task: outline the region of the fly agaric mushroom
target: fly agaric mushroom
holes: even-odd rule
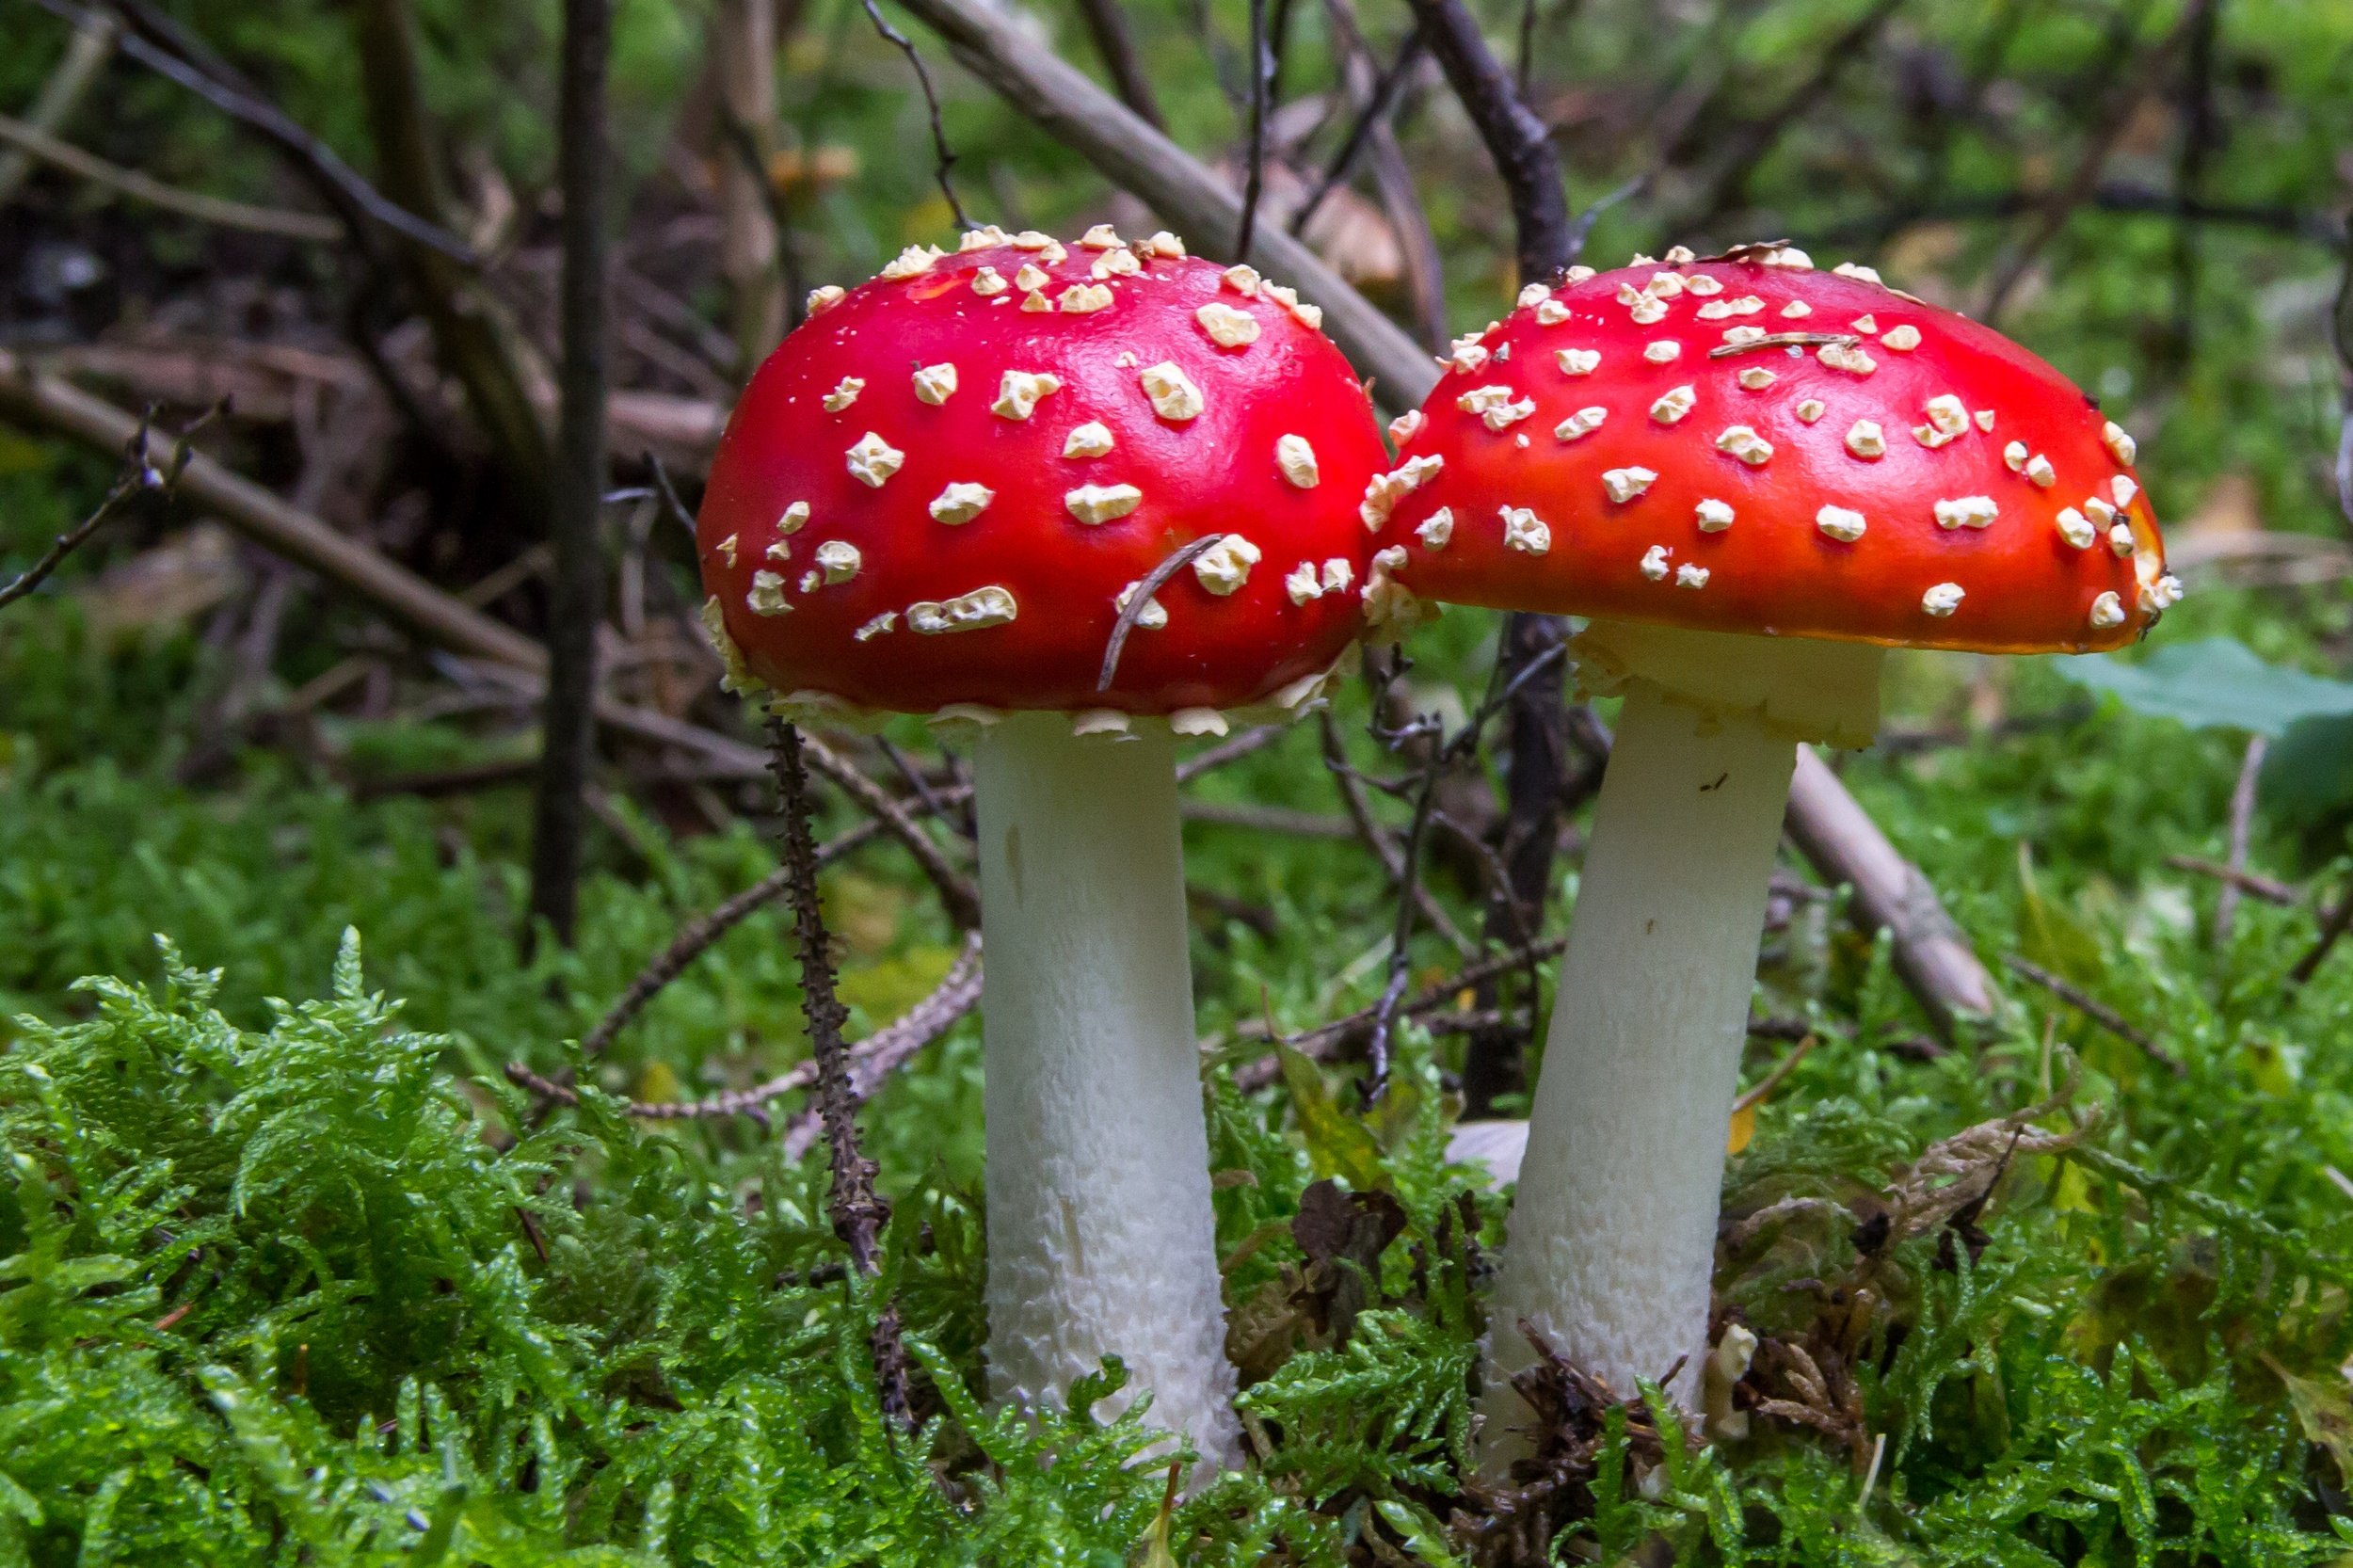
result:
[[[1387,529],[1403,588],[1443,601],[1593,617],[1575,644],[1586,687],[1625,696],[1590,839],[1532,1114],[1492,1320],[1529,1320],[1624,1392],[1637,1376],[1667,1379],[1687,1406],[1697,1399],[1722,1162],[1768,885],[1799,741],[1867,745],[1878,727],[1881,664],[1889,646],[2039,653],[2108,648],[2143,634],[2177,595],[2128,436],[2057,371],[1992,330],[1885,286],[1866,268],[1823,273],[1785,247],[1749,247],[1712,261],[1644,265],[1527,288],[1511,318],[1465,340],[1401,445],[1412,461],[1442,460],[1443,473],[1395,508]],[[1505,1378],[1531,1353],[1504,1333],[1490,1409],[1506,1422],[1517,1415]]]
[[[1124,1357],[1156,1420],[1221,1463],[1236,1451],[1197,1064],[1174,763],[1175,738],[1225,733],[1228,712],[1273,718],[1301,712],[1361,627],[1368,539],[1358,498],[1384,456],[1366,394],[1308,304],[1249,270],[1193,259],[1167,234],[1130,248],[1103,227],[1069,248],[1041,234],[976,231],[954,256],[913,248],[868,285],[815,296],[816,312],[760,368],[730,419],[714,460],[697,530],[711,621],[735,683],[788,715],[852,723],[890,712],[925,714],[978,733],[976,797],[986,960],[984,1000],[991,1367],[997,1394],[1025,1406],[1060,1398],[1107,1352]]]

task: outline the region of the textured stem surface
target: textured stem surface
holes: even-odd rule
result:
[[[1534,1354],[1512,1325],[1525,1316],[1586,1369],[1630,1396],[1637,1375],[1662,1379],[1680,1356],[1689,1358],[1672,1391],[1690,1405],[1705,1338],[1717,1213],[1727,1131],[1771,869],[1795,757],[1794,742],[1744,712],[1709,716],[1640,680],[1631,681],[1600,793],[1565,954],[1491,1320],[1490,1464],[1510,1458],[1525,1410],[1505,1381]]]
[[[991,1378],[996,1396],[1021,1404],[1060,1404],[1071,1383],[1113,1352],[1130,1368],[1129,1397],[1149,1390],[1153,1423],[1188,1435],[1210,1464],[1232,1464],[1238,1448],[1234,1374],[1225,1355],[1189,964],[1173,744],[1166,736],[1073,739],[1064,714],[1016,714],[994,726],[977,753],[977,805],[986,968],[984,996]]]

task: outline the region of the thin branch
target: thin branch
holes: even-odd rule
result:
[[[1449,1006],[1462,990],[1475,987],[1493,977],[1555,957],[1565,948],[1566,937],[1556,937],[1474,961],[1453,975],[1404,999],[1395,1008],[1396,1015],[1418,1020]],[[1283,1040],[1284,1044],[1313,1059],[1325,1059],[1371,1030],[1376,1008],[1369,1007]],[[1248,1093],[1274,1081],[1280,1067],[1271,1055],[1238,1066],[1233,1074],[1237,1087]],[[1270,1032],[1246,1024],[1241,1032],[1246,1037],[1265,1038]]]
[[[1373,815],[1361,779],[1347,764],[1338,728],[1326,711],[1317,715],[1322,730],[1324,760],[1341,795],[1358,838],[1373,851],[1391,883],[1460,952],[1468,955],[1476,947],[1416,877],[1408,877],[1408,861],[1394,843],[1389,833]]]
[[[664,950],[643,968],[591,1032],[581,1043],[584,1057],[599,1056],[648,1002],[739,923],[786,892],[792,872],[781,865],[766,876],[684,925]],[[870,818],[825,842],[816,852],[821,866],[877,836],[882,830],[880,823]]]
[[[28,595],[40,586],[71,554],[88,541],[103,526],[143,496],[154,496],[168,505],[194,455],[190,440],[199,430],[228,410],[225,400],[194,420],[173,439],[173,450],[158,468],[152,457],[152,409],[124,445],[121,471],[94,511],[70,532],[56,536],[44,554],[16,579],[0,587],[0,609]]]
[[[336,241],[347,232],[344,225],[333,219],[310,214],[269,208],[179,189],[138,171],[115,165],[59,139],[24,121],[0,114],[0,139],[48,164],[136,200],[217,226],[314,242]]]
[[[434,248],[468,268],[479,267],[479,259],[462,240],[383,197],[318,138],[260,95],[244,78],[181,25],[142,0],[111,0],[110,8],[127,25],[119,46],[125,55],[191,92],[279,147],[358,236],[380,227]],[[36,0],[44,8],[78,25],[92,13],[71,0]]]
[[[1544,121],[1529,108],[1488,47],[1474,16],[1462,0],[1409,0],[1414,12],[1458,98],[1475,124],[1511,197],[1515,222],[1519,276],[1522,281],[1549,281],[1566,267],[1570,251],[1570,221],[1559,162]]]
[[[1253,727],[1194,755],[1177,765],[1176,777],[1181,784],[1257,752],[1281,739],[1289,730],[1289,725],[1269,724]]]
[[[2004,955],[2007,966],[2031,983],[2046,990],[2113,1034],[2133,1045],[2176,1077],[2185,1076],[2186,1070],[2179,1059],[2160,1048],[2147,1032],[2136,1027],[2116,1011],[2054,973],[2013,953]]]
[[[861,1103],[891,1070],[942,1034],[978,1002],[982,990],[981,938],[972,933],[955,963],[933,992],[900,1016],[848,1049],[846,1059],[853,1096]],[[817,1080],[818,1065],[813,1057],[761,1083],[696,1100],[678,1102],[631,1101],[625,1107],[628,1114],[648,1120],[706,1120],[739,1115],[764,1120],[767,1104],[787,1094],[809,1088]],[[558,1104],[578,1105],[580,1096],[576,1089],[534,1072],[520,1063],[509,1063],[504,1071],[510,1080]]]
[[[876,1168],[858,1148],[853,1082],[841,1032],[848,1012],[838,998],[817,885],[817,865],[800,731],[791,724],[771,721],[770,739],[783,820],[783,860],[789,872],[788,895],[793,908],[805,1016],[814,1066],[815,1094],[824,1125],[831,1172],[828,1205],[834,1229],[849,1248],[854,1267],[869,1276],[878,1271],[878,1236],[888,1214],[873,1186]]]
[[[871,1098],[892,1073],[942,1035],[982,1000],[984,979],[981,934],[970,933],[958,957],[934,991],[900,1017],[858,1044],[850,1054],[851,1092],[857,1104]],[[782,1140],[784,1156],[795,1160],[805,1154],[822,1125],[822,1117],[814,1108],[805,1108],[788,1125]]]
[[[585,787],[594,762],[598,632],[604,608],[602,497],[607,476],[606,439],[610,153],[607,142],[606,95],[612,39],[612,0],[564,0],[558,178],[561,196],[559,455],[550,491],[549,536],[553,547],[547,635],[548,664],[542,715],[542,766],[535,797],[530,894],[530,913],[568,947],[573,936],[586,821]]]
[[[1872,43],[1905,0],[1877,0],[1873,6],[1841,31],[1838,37],[1815,50],[1816,66],[1806,78],[1759,119],[1732,128],[1721,139],[1731,154],[1705,183],[1705,195],[1695,206],[1696,227],[1703,230],[1739,199],[1748,180],[1798,119],[1818,104],[1833,102],[1832,91],[1840,74],[1868,55]]]
[[[2249,737],[2231,798],[2228,832],[2228,872],[2217,894],[2212,925],[2212,940],[2217,949],[2228,948],[2242,888],[2237,873],[2243,873],[2249,857],[2259,778],[2268,748],[2268,739],[2259,734]]]
[[[1578,214],[1570,226],[1567,255],[1571,263],[1579,259],[1592,232],[1601,216],[1613,208],[1642,194],[1652,183],[1652,175],[1646,171],[1633,176],[1593,201]]]
[[[1721,358],[1777,347],[1841,345],[1850,347],[1859,346],[1862,341],[1860,335],[1793,331],[1769,334],[1739,343],[1724,344],[1709,349],[1709,358]]]
[[[909,39],[884,17],[875,0],[862,0],[863,8],[876,32],[904,55],[915,73],[926,104],[936,161],[935,177],[959,231],[973,228],[952,184],[951,170],[957,158],[946,138],[940,102],[929,71]]]
[[[1235,249],[1236,257],[1246,261],[1251,252],[1259,204],[1263,192],[1266,148],[1266,130],[1273,72],[1273,52],[1267,29],[1267,0],[1248,0],[1251,65],[1246,176]]]
[[[1525,103],[1531,98],[1531,79],[1537,15],[1537,0],[1522,0],[1517,31],[1515,68],[1515,85],[1518,96]]]
[[[2165,862],[2172,868],[2196,874],[2217,878],[2265,902],[2284,906],[2299,903],[2298,891],[2289,884],[2256,872],[2186,855],[2170,855]]]
[[[1169,554],[1140,581],[1121,609],[1106,646],[1096,690],[1098,694],[1110,691],[1125,644],[1143,614],[1150,607],[1154,595],[1180,570],[1227,536],[1220,532],[1202,536]]]
[[[2353,888],[2348,888],[2325,919],[2317,940],[2287,973],[2286,982],[2291,986],[2300,986],[2310,981],[2349,928],[2353,928]]]
[[[1288,221],[1289,232],[1301,236],[1328,196],[1350,177],[1358,158],[1378,129],[1388,122],[1409,72],[1421,57],[1425,45],[1419,22],[1407,34],[1394,61],[1379,75],[1369,98],[1363,104],[1346,136],[1327,163],[1317,185]]]
[[[656,995],[738,924],[785,892],[789,872],[782,866],[682,927],[662,952],[647,963],[581,1046],[584,1057],[599,1056]],[[1188,760],[1177,768],[1181,783],[1256,752],[1282,735],[1287,726],[1257,726]],[[888,830],[904,840],[920,828],[902,810],[903,824],[875,815],[818,846],[819,864],[827,864]],[[721,1096],[695,1114],[725,1114],[763,1102],[800,1084],[789,1074],[749,1093],[753,1097]],[[971,798],[968,785],[940,790],[925,785],[925,810],[945,820]],[[677,1115],[672,1110],[632,1108],[632,1114]],[[966,893],[970,886],[951,871],[947,872]],[[977,910],[959,922],[971,929],[976,923]],[[859,791],[854,797],[864,807],[873,798]],[[1188,802],[1188,815],[1197,814],[1204,803]],[[657,487],[666,488],[667,479],[656,469]],[[912,782],[920,780],[920,771],[904,769]],[[821,760],[821,772],[831,766]]]
[[[1403,111],[1403,94],[1420,76],[1417,70],[1400,79],[1401,99],[1388,117],[1370,120],[1369,155],[1373,191],[1401,245],[1412,318],[1421,343],[1434,356],[1449,339],[1444,264],[1413,169],[1400,145],[1393,121]],[[1344,56],[1339,64],[1345,89],[1360,106],[1369,102],[1379,77],[1379,62],[1366,39],[1350,0],[1322,0],[1334,45]],[[1430,360],[1417,361],[1416,377],[1389,400],[1401,409],[1426,390],[1427,376],[1418,373]],[[1358,342],[1351,351],[1369,362],[1373,350]]]
[[[43,134],[58,132],[83,103],[93,85],[99,80],[116,47],[119,29],[113,19],[92,13],[75,24],[62,57],[47,76],[23,124]],[[30,172],[34,160],[24,150],[0,153],[0,208],[11,200]]]
[[[2332,340],[2339,361],[2343,391],[2343,412],[2334,466],[2334,475],[2340,509],[2348,526],[2353,526],[2353,216],[2345,222],[2341,242],[2344,253],[2339,287],[2332,307],[2330,326]]]
[[[2070,176],[2048,194],[2026,231],[1999,264],[1988,288],[1983,320],[1994,322],[2015,287],[2048,243],[2059,233],[2077,206],[2092,191],[2111,152],[2176,53],[2187,43],[2213,0],[2192,0],[2171,32],[2134,58],[2119,51],[2108,73],[2113,78],[2128,63],[2133,67],[2123,89],[2109,96]]]
[[[1795,1048],[1778,1062],[1758,1083],[1737,1097],[1732,1108],[1735,1115],[1762,1104],[1770,1096],[1821,1040],[1819,1032],[1809,1029],[1800,1039]],[[1753,1037],[1759,1032],[1752,1024],[1751,1033]]]
[[[923,828],[897,799],[853,763],[808,735],[799,741],[799,750],[813,767],[844,791],[866,812],[881,821],[886,828],[906,847],[940,896],[945,912],[959,929],[975,929],[979,924],[980,901],[977,887],[953,866]],[[940,798],[948,801],[952,792],[941,792]]]
[[[1180,802],[1180,812],[1185,821],[1308,838],[1362,840],[1362,830],[1351,818],[1278,807],[1187,799]]]
[[[1157,130],[1165,130],[1165,121],[1151,88],[1149,78],[1136,51],[1124,10],[1117,0],[1077,0],[1096,47],[1121,100],[1140,118]]]
[[[1241,202],[1234,186],[1126,107],[1115,97],[1042,45],[1012,16],[987,0],[901,0],[902,6],[942,37],[958,61],[1060,145],[1086,159],[1112,183],[1138,195],[1176,230],[1223,240],[1237,231]],[[1428,353],[1317,254],[1276,226],[1262,230],[1254,242],[1260,268],[1285,278],[1324,309],[1325,330],[1377,384],[1378,396],[1395,413],[1417,404],[1436,379]]]

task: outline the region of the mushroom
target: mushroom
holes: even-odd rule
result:
[[[848,724],[915,712],[975,736],[978,845],[986,962],[984,1002],[991,1379],[996,1396],[1025,1408],[1056,1401],[1106,1353],[1122,1356],[1155,1421],[1218,1464],[1237,1456],[1198,1072],[1174,760],[1176,740],[1303,711],[1361,627],[1369,539],[1358,500],[1384,455],[1366,392],[1306,304],[1251,272],[1188,258],[1172,237],[1128,248],[1101,229],[1076,245],[980,230],[955,256],[913,249],[872,282],[831,296],[760,369],[726,427],[697,524],[708,615],[735,684],[788,716]]]
[[[1625,1393],[1638,1376],[1665,1380],[1687,1407],[1698,1398],[1722,1160],[1767,892],[1798,742],[1864,746],[1874,737],[1886,647],[2077,653],[2138,638],[2177,597],[2129,438],[2057,371],[1992,330],[1884,286],[1858,268],[1817,273],[1795,251],[1751,247],[1707,263],[1627,268],[1524,294],[1520,308],[1472,344],[1480,371],[1445,375],[1401,450],[1410,460],[1441,459],[1442,473],[1395,508],[1381,544],[1402,552],[1391,574],[1404,589],[1443,601],[1593,617],[1575,644],[1586,689],[1625,697],[1579,884],[1491,1320],[1508,1326],[1524,1318]],[[1507,1379],[1532,1352],[1508,1331],[1492,1342],[1491,1432],[1520,1418]],[[1532,444],[1494,433],[1481,409],[1509,399],[1532,401]]]

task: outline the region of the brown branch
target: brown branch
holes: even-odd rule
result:
[[[2054,973],[2013,953],[2004,955],[2007,966],[2031,983],[2046,990],[2113,1034],[2136,1047],[2176,1077],[2185,1076],[2186,1069],[2178,1059],[2159,1048],[2152,1035],[2133,1024],[2115,1010]]]
[[[854,1048],[849,1059],[852,1096],[862,1105],[891,1075],[977,1005],[983,992],[982,938],[978,932],[969,935],[956,961],[933,993]],[[804,1108],[788,1125],[782,1139],[785,1158],[797,1160],[813,1142],[823,1119],[814,1108]]]
[[[0,609],[30,594],[73,552],[88,541],[104,525],[143,497],[152,496],[168,504],[194,453],[188,440],[225,408],[217,404],[173,438],[173,450],[158,468],[152,459],[151,419],[142,419],[123,447],[122,466],[117,478],[96,508],[76,527],[56,536],[48,550],[28,568],[0,588]]]
[[[1246,256],[1251,252],[1264,184],[1267,121],[1272,109],[1279,40],[1269,38],[1267,0],[1247,0],[1250,66],[1247,128],[1244,160],[1245,175],[1241,210],[1233,250],[1236,255]],[[1288,5],[1279,13],[1288,20]]]
[[[1566,937],[1556,937],[1469,963],[1456,974],[1401,1000],[1394,1009],[1398,1016],[1419,1020],[1451,1005],[1459,992],[1499,975],[1558,955],[1565,947]],[[1281,1037],[1282,1043],[1312,1059],[1329,1059],[1345,1046],[1369,1033],[1377,1015],[1378,1007],[1368,1007],[1294,1036]],[[1235,1067],[1233,1076],[1236,1086],[1245,1093],[1268,1086],[1279,1074],[1278,1061],[1271,1054]],[[1268,1038],[1271,1032],[1264,1025],[1250,1023],[1237,1032],[1244,1038]],[[1464,1015],[1475,1022],[1479,1015]]]
[[[123,54],[193,93],[277,147],[296,170],[345,222],[357,242],[373,246],[379,228],[429,246],[469,268],[479,264],[471,248],[447,231],[380,195],[324,143],[264,97],[256,88],[188,30],[143,0],[111,0],[108,8],[126,24],[119,45]],[[37,0],[44,8],[79,25],[92,14],[71,0]]]
[[[2314,944],[2287,973],[2286,982],[2290,986],[2301,986],[2311,980],[2353,922],[2353,888],[2349,888],[2324,920],[2319,936]]]
[[[346,232],[341,223],[321,216],[264,207],[179,189],[134,169],[122,168],[60,140],[33,124],[0,114],[0,138],[32,157],[133,200],[217,226],[314,242],[338,240]]]
[[[854,1267],[870,1275],[877,1272],[879,1233],[887,1216],[873,1185],[876,1168],[858,1147],[853,1083],[841,1032],[848,1012],[839,1000],[817,885],[817,865],[800,731],[792,725],[772,720],[769,733],[782,816],[784,863],[789,872],[787,894],[793,907],[805,1018],[814,1064],[814,1093],[824,1126],[831,1173],[828,1205],[835,1231],[849,1248]]]
[[[1923,872],[1904,858],[1811,746],[1799,747],[1785,822],[1789,836],[1824,881],[1852,887],[1850,913],[1855,925],[1869,934],[1885,928],[1892,935],[1897,973],[1927,1011],[1937,1032],[1949,1041],[1962,1019],[1988,1017],[1993,1010],[1992,984],[1981,962],[1945,911]]]
[[[888,1073],[943,1033],[979,1001],[982,977],[980,936],[972,934],[950,971],[928,997],[847,1050],[852,1093],[862,1102]],[[764,1106],[784,1095],[810,1087],[816,1080],[817,1063],[811,1058],[760,1084],[695,1100],[675,1102],[630,1101],[623,1107],[628,1114],[648,1120],[698,1120],[738,1115],[764,1118]],[[536,1073],[520,1063],[510,1063],[504,1071],[510,1080],[558,1104],[578,1105],[577,1090]]]
[[[2131,67],[2124,88],[2109,96],[2072,172],[2044,199],[2026,231],[1996,269],[1987,293],[1983,320],[1994,322],[2012,292],[2046,245],[2063,229],[2072,214],[2092,191],[2115,146],[2131,124],[2141,102],[2155,88],[2157,79],[2200,26],[2201,17],[2216,0],[2192,0],[2170,33],[2134,57],[2120,50],[2111,55],[2110,78]]]
[[[1736,1115],[1764,1103],[1778,1088],[1819,1042],[1821,1037],[1817,1032],[1808,1029],[1799,1040],[1795,1048],[1778,1062],[1756,1085],[1736,1097],[1732,1110]],[[1750,1028],[1751,1036],[1760,1035],[1758,1022],[1752,1022]],[[1761,1020],[1765,1023],[1774,1023],[1780,1020]]]
[[[2177,870],[2221,880],[2265,902],[2280,905],[2294,905],[2301,897],[2295,887],[2279,879],[2246,869],[2186,855],[2170,855],[2165,863]]]
[[[1569,264],[1571,220],[1558,158],[1544,121],[1528,106],[1487,45],[1476,19],[1462,0],[1408,0],[1431,50],[1474,124],[1510,194],[1514,218],[1519,278],[1523,281],[1550,281]]]
[[[1318,712],[1325,765],[1340,793],[1356,835],[1374,854],[1392,885],[1408,894],[1417,911],[1465,956],[1478,950],[1417,878],[1407,876],[1408,859],[1374,814],[1361,780],[1346,760],[1344,747],[1337,726],[1326,709]]]
[[[756,157],[724,156],[717,159],[716,183],[721,229],[719,264],[728,290],[734,363],[739,378],[756,367],[783,334],[787,320],[787,293],[777,264],[782,234],[763,154],[771,143],[776,117],[776,0],[720,0],[710,22],[708,69],[717,82],[723,137],[735,152],[735,130],[741,128]]]
[[[1409,163],[1401,148],[1393,120],[1393,115],[1370,120],[1369,147],[1374,190],[1401,247],[1412,319],[1421,342],[1433,355],[1443,350],[1449,336],[1443,260]],[[1334,42],[1343,51],[1342,78],[1349,93],[1362,105],[1378,88],[1379,63],[1359,24],[1351,0],[1322,0]]]
[[[959,231],[972,228],[951,182],[951,169],[957,159],[945,136],[940,101],[927,67],[908,38],[886,20],[874,0],[862,0],[863,8],[876,33],[904,55],[914,73],[926,106],[935,156],[935,179]]]
[[[1697,228],[1708,228],[1716,217],[1738,200],[1749,178],[1802,115],[1817,104],[1833,101],[1830,94],[1839,75],[1867,56],[1873,41],[1905,0],[1879,0],[1826,45],[1815,51],[1816,67],[1795,89],[1787,93],[1768,113],[1750,122],[1730,128],[1718,143],[1731,151],[1722,165],[1705,178],[1705,196],[1693,206]]]
[[[807,735],[799,744],[809,764],[842,789],[863,809],[877,819],[904,845],[938,892],[950,919],[960,929],[970,930],[979,927],[979,894],[976,886],[950,863],[945,855],[899,800],[846,759]]]
[[[1083,156],[1112,183],[1134,193],[1180,229],[1191,231],[1200,248],[1222,248],[1238,230],[1241,202],[1233,187],[1073,67],[1037,43],[1013,18],[983,0],[902,0],[903,7],[941,37],[958,60],[1062,145]],[[1325,309],[1325,328],[1378,382],[1381,398],[1399,412],[1417,404],[1434,380],[1434,368],[1423,350],[1309,248],[1274,225],[1257,230],[1247,260],[1287,280]]]
[[[2217,949],[2228,947],[2242,889],[2239,874],[2244,872],[2249,856],[2259,777],[2268,749],[2268,739],[2259,734],[2249,737],[2231,798],[2227,843],[2228,847],[2227,874],[2221,880],[2212,921],[2212,940]]]
[[[546,653],[539,644],[442,590],[370,547],[200,454],[190,456],[179,488],[218,520],[255,543],[359,596],[434,646],[483,662],[525,700],[536,698]],[[119,450],[136,435],[140,422],[126,410],[31,368],[10,351],[0,349],[0,417],[70,438],[99,450]],[[751,745],[656,711],[600,697],[596,710],[600,723],[640,740],[694,753],[714,776],[748,778],[764,773],[761,754]]]
[[[568,947],[572,941],[588,810],[585,796],[594,760],[598,640],[605,599],[601,520],[607,465],[605,420],[607,383],[610,149],[607,144],[607,91],[613,24],[612,0],[564,0],[557,181],[561,191],[559,456],[549,498],[548,532],[552,548],[540,771],[535,796],[529,912]]]
[[[536,529],[543,524],[552,500],[554,446],[548,419],[531,396],[536,358],[507,312],[471,268],[440,248],[403,234],[392,246],[391,264],[424,318],[439,361],[463,392],[468,411]],[[362,104],[380,181],[391,198],[409,210],[444,223],[449,204],[441,176],[442,150],[426,104],[410,0],[360,0],[350,11]]]
[[[74,24],[64,54],[47,77],[23,122],[28,128],[45,135],[59,131],[79,107],[115,51],[119,29],[111,18],[87,12]],[[0,153],[0,208],[11,201],[34,165],[28,150],[21,147]]]
[[[582,1044],[583,1056],[592,1058],[601,1053],[649,1000],[736,925],[786,892],[790,869],[780,865],[767,875],[684,925],[664,951],[645,966]],[[882,830],[879,822],[868,819],[818,847],[817,857],[821,866],[875,837]]]
[[[1211,533],[1197,537],[1166,556],[1138,584],[1120,611],[1106,646],[1096,689],[1098,694],[1110,690],[1125,643],[1144,613],[1150,607],[1153,597],[1176,572],[1227,537],[1224,533]]]
[[[1118,0],[1079,0],[1079,8],[1096,50],[1123,104],[1156,130],[1165,130],[1165,121],[1135,48],[1125,12]]]
[[[1294,236],[1301,235],[1329,195],[1348,179],[1377,129],[1388,122],[1408,75],[1423,56],[1424,42],[1419,23],[1409,30],[1391,65],[1378,70],[1369,93],[1361,98],[1353,123],[1327,162],[1319,181],[1288,220],[1288,229]]]

